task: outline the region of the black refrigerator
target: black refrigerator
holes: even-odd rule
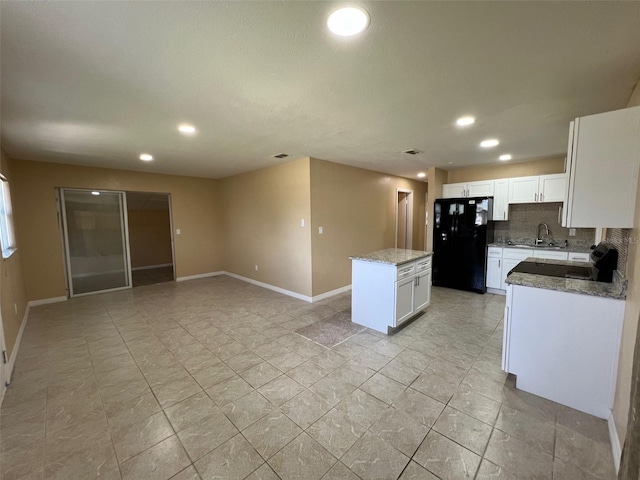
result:
[[[440,286],[480,293],[486,293],[486,275],[487,247],[493,240],[494,235],[492,218],[493,204],[493,197],[439,199],[435,201],[434,216],[432,282],[434,286]]]

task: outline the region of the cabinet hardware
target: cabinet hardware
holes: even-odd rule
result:
[[[562,207],[562,206],[563,205],[559,206],[558,213],[558,224],[561,224]]]
[[[498,264],[500,265],[498,265],[500,269],[501,265],[501,261],[500,258]]]
[[[538,200],[538,195],[539,194],[535,193],[535,202],[539,201]]]
[[[540,193],[540,202],[543,202],[543,193]]]

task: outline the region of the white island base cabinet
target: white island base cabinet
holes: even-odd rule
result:
[[[509,284],[507,291],[503,345],[503,370],[516,375],[517,388],[598,417],[608,419],[613,404],[625,301],[608,298]]]
[[[388,334],[389,327],[395,328],[416,315],[430,304],[431,282],[431,255],[409,263],[398,265],[355,260],[352,261],[352,318],[353,322],[383,333]]]

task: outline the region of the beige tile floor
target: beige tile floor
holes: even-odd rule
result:
[[[2,479],[246,479],[469,479],[614,479],[606,422],[516,390],[500,368],[501,325],[504,297],[433,288],[433,302],[424,315],[392,337],[366,330],[327,350],[292,331],[350,308],[348,293],[311,305],[224,276],[182,283],[167,283],[38,307],[31,310],[13,377],[0,413]]]

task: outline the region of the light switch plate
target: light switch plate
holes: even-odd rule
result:
[[[569,236],[574,236],[576,235],[576,231],[575,228],[570,228],[569,231]]]

